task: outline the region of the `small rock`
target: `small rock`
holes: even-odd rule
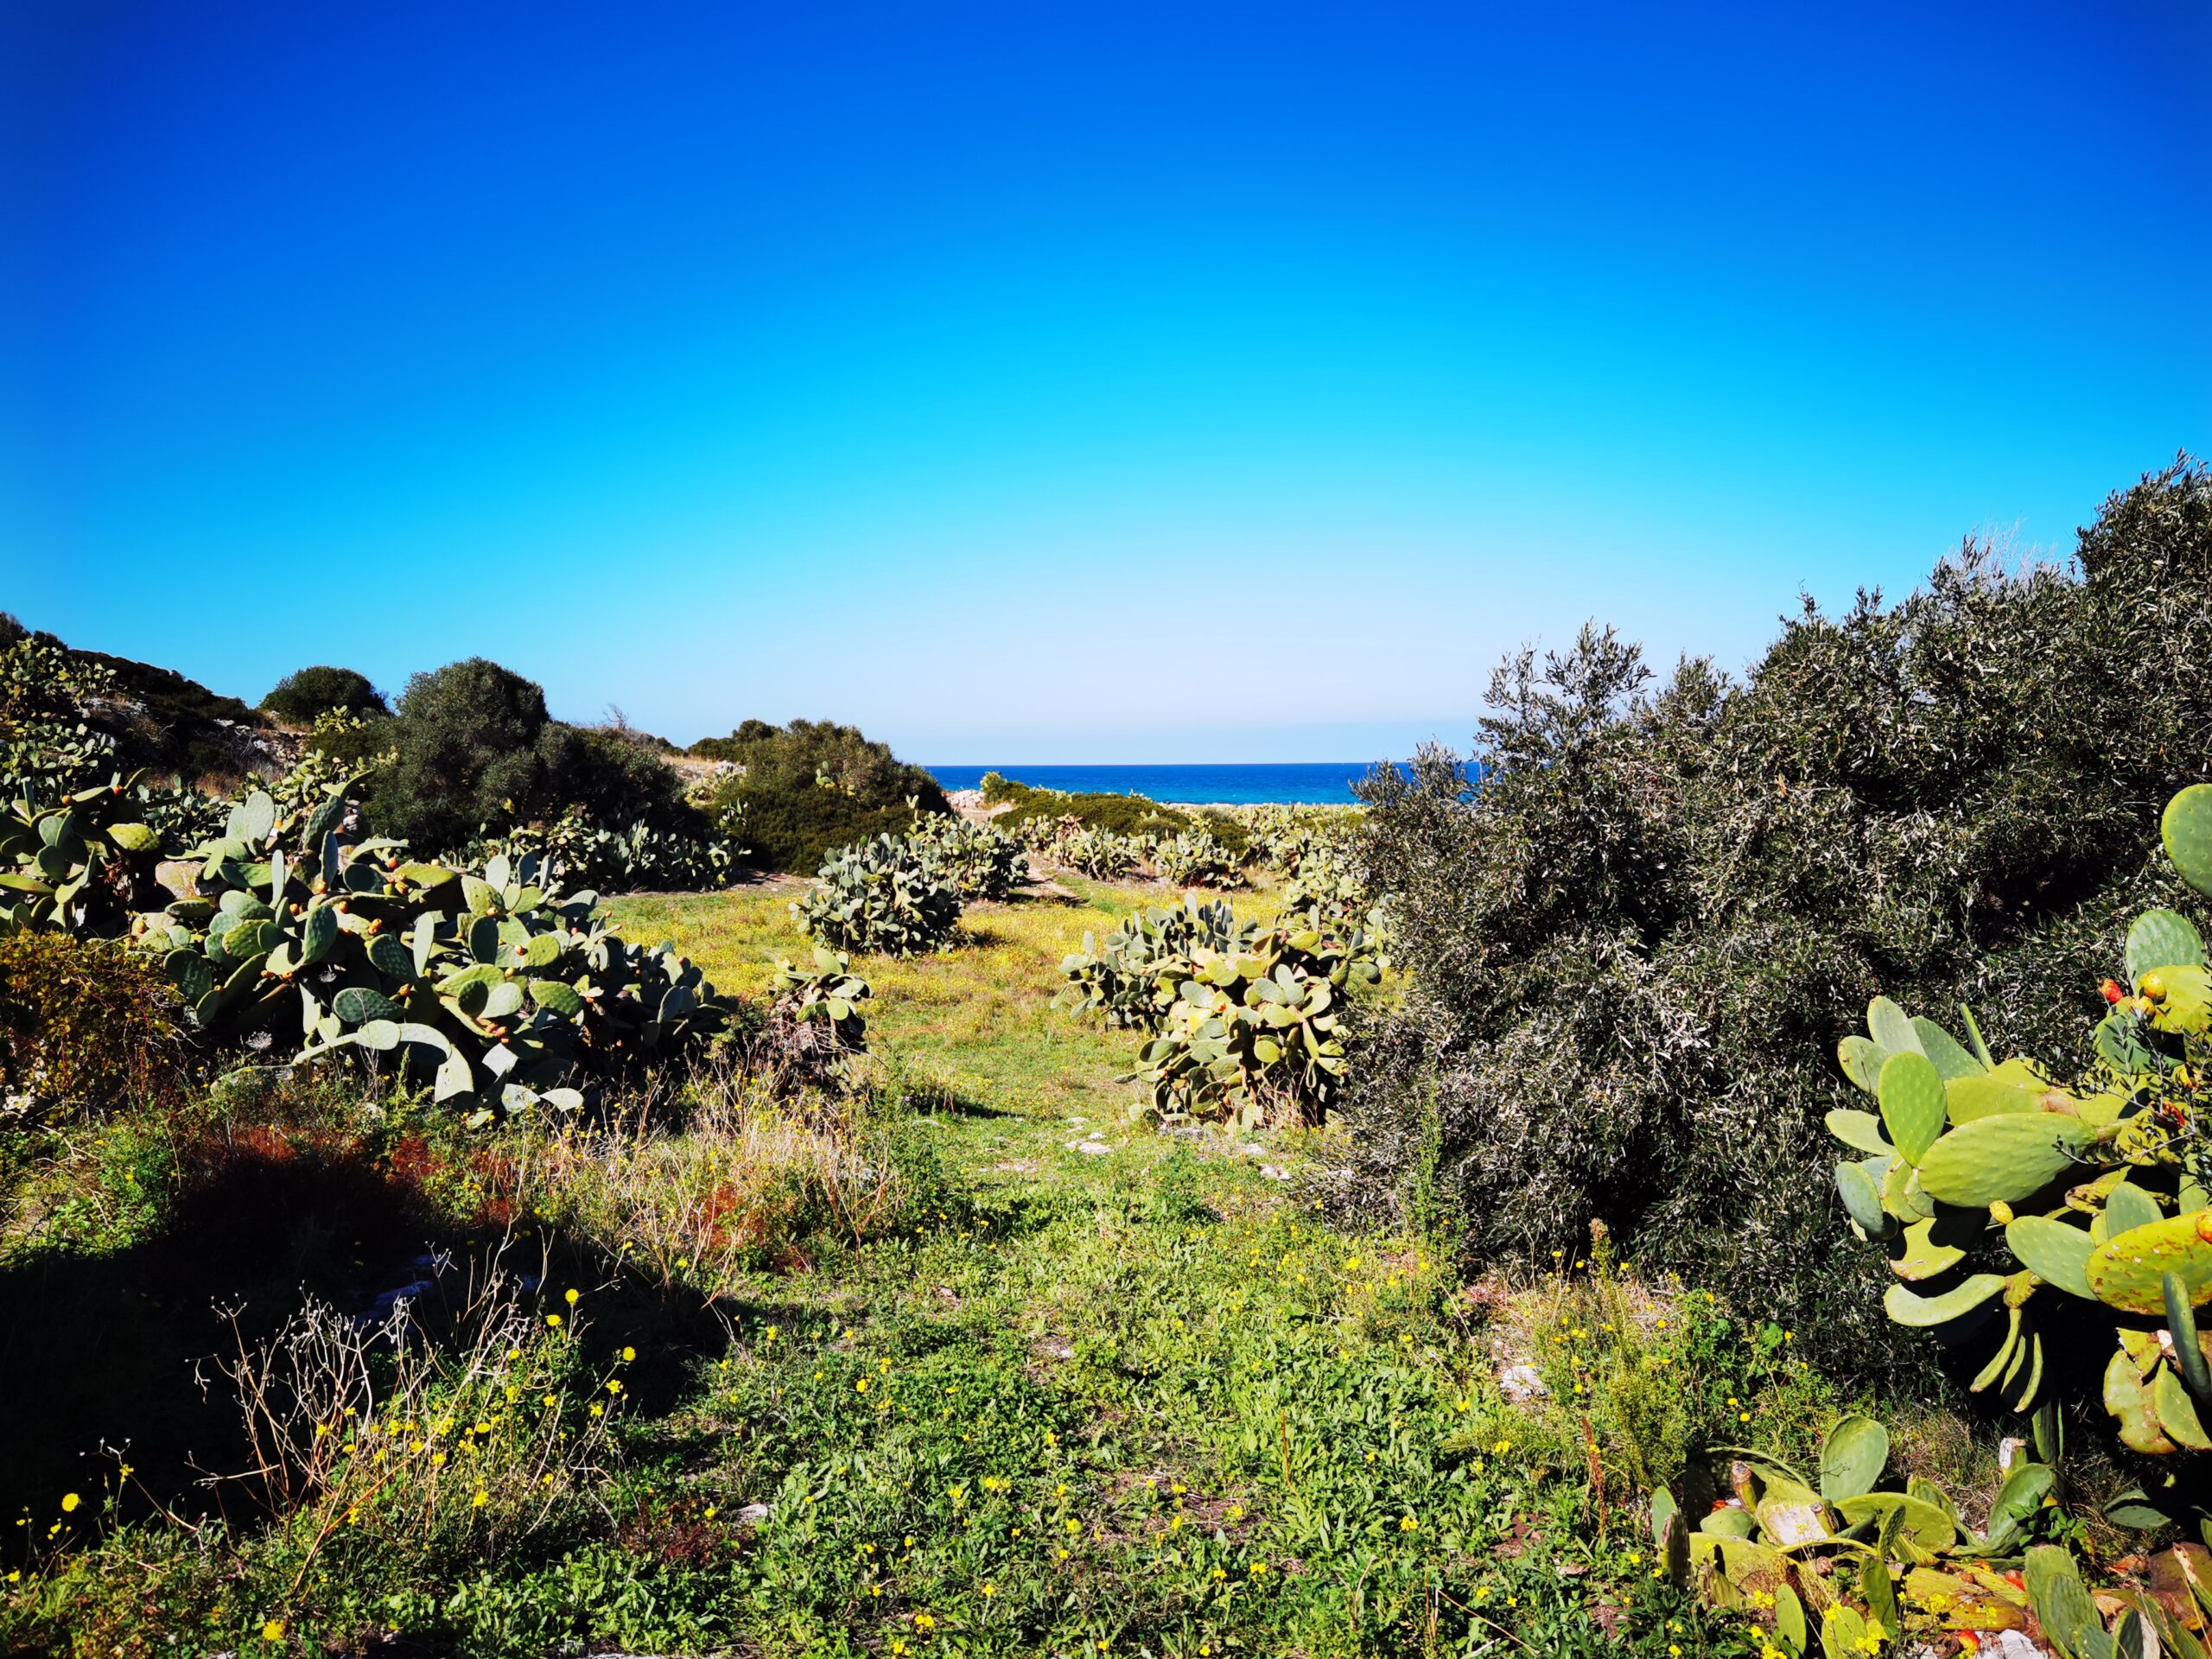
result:
[[[1499,1376],[1500,1389],[1512,1404],[1522,1405],[1548,1396],[1548,1390],[1535,1367],[1526,1362],[1508,1366]]]
[[[1109,1155],[1113,1149],[1109,1145],[1092,1140],[1078,1143],[1074,1149],[1082,1154],[1092,1156]]]
[[[1270,1164],[1262,1163],[1259,1167],[1259,1173],[1266,1179],[1281,1181],[1288,1181],[1291,1178],[1291,1172],[1287,1169]]]
[[[762,1503],[753,1503],[743,1506],[735,1512],[736,1518],[743,1522],[756,1523],[766,1520],[772,1513],[771,1506]]]

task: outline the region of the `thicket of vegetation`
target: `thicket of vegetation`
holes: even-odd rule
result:
[[[1969,1002],[1993,1047],[2031,1056],[2064,1081],[2093,1061],[2084,1040],[2129,919],[2151,905],[2195,906],[2155,847],[2159,811],[2175,791],[2212,770],[2212,480],[2200,466],[2178,466],[2113,497],[2081,538],[2075,567],[2004,568],[1992,549],[1974,545],[1894,607],[1869,594],[1840,615],[1807,607],[1740,682],[1693,659],[1656,684],[1634,647],[1594,627],[1566,652],[1517,655],[1499,670],[1473,754],[1424,750],[1408,776],[1381,771],[1370,784],[1369,880],[1389,895],[1394,957],[1408,974],[1405,1007],[1376,1033],[1359,1093],[1363,1166],[1343,1195],[1443,1211],[1468,1260],[1543,1264],[1579,1247],[1597,1218],[1649,1270],[1676,1269],[1792,1325],[1824,1359],[1859,1376],[1920,1361],[1865,1293],[1867,1248],[1844,1244],[1821,1118],[1853,1098],[1832,1055],[1876,995],[1939,1016]]]
[[[867,739],[856,728],[799,719],[780,727],[749,719],[727,737],[701,740],[688,752],[732,767],[714,790],[711,805],[722,830],[744,844],[762,868],[810,874],[832,850],[886,834],[900,835],[912,827],[915,814],[949,814],[950,808],[940,786],[926,770],[898,761],[887,745]]]
[[[112,662],[0,629],[0,1507],[21,1520],[0,1586],[0,1647],[10,1652],[546,1652],[1560,1654],[1633,1659],[1844,1659],[1986,1650],[2002,1631],[2063,1659],[2206,1658],[2212,1591],[2212,1350],[2196,1313],[2212,1296],[2212,973],[2202,930],[2212,861],[2212,474],[2183,464],[2111,499],[2069,567],[2009,569],[1974,546],[1901,603],[1803,613],[1740,682],[1688,661],[1661,685],[1611,632],[1503,665],[1476,747],[1370,779],[1365,810],[1211,812],[985,780],[995,822],[955,818],[933,782],[849,727],[751,721],[684,758],[644,733],[552,721],[539,687],[481,658],[416,677],[389,714],[345,670],[302,670],[270,708],[306,734],[220,725],[207,694],[136,674],[257,775],[209,795],[123,765],[157,722]],[[816,884],[720,892],[757,830]],[[1931,1332],[1962,1389],[1929,1387]]]

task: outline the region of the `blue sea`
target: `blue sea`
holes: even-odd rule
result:
[[[990,770],[1026,784],[1071,792],[1119,792],[1140,794],[1166,803],[1203,804],[1279,803],[1339,804],[1355,803],[1352,785],[1373,770],[1374,762],[1256,764],[931,766],[927,768],[945,790],[973,789]]]

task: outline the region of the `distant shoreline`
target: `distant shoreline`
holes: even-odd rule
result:
[[[1165,804],[1189,806],[1236,806],[1262,804],[1355,804],[1358,799],[1352,788],[1380,763],[1370,761],[1346,762],[1100,764],[1019,765],[937,765],[925,767],[946,790],[977,788],[984,774],[993,771],[1025,784],[1075,793],[1138,794]]]

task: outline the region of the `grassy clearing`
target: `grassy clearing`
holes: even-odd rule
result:
[[[1701,1616],[1653,1579],[1638,1491],[1708,1439],[1752,1439],[1802,1457],[1840,1403],[1781,1332],[1747,1332],[1710,1300],[1655,1294],[1593,1258],[1529,1292],[1469,1294],[1416,1240],[1347,1236],[1314,1223],[1263,1173],[1326,1150],[1286,1137],[1173,1139],[1127,1125],[1131,1039],[1052,1013],[1059,956],[1157,891],[1071,881],[1077,903],[1031,899],[972,910],[953,954],[909,963],[869,961],[874,1103],[786,1111],[714,1077],[599,1130],[465,1136],[416,1103],[300,1082],[174,1119],[54,1132],[16,1154],[3,1275],[34,1319],[9,1336],[10,1422],[45,1444],[1,1477],[22,1514],[0,1628],[19,1653],[409,1651],[536,1656],[594,1642],[646,1651],[800,1654],[1757,1654],[1758,1631]],[[756,992],[774,957],[798,950],[782,886],[618,903],[632,937],[671,937],[725,986]],[[372,1407],[345,1333],[408,1277],[418,1278],[416,1369]],[[188,1364],[220,1338],[257,1381],[193,1408]],[[122,1387],[67,1400],[121,1329],[140,1347]],[[1516,1406],[1494,1381],[1507,1359],[1534,1365],[1548,1392]],[[198,1471],[251,1469],[258,1479],[202,1485]],[[156,1311],[130,1299],[166,1262]],[[236,1338],[208,1310],[242,1299]]]

